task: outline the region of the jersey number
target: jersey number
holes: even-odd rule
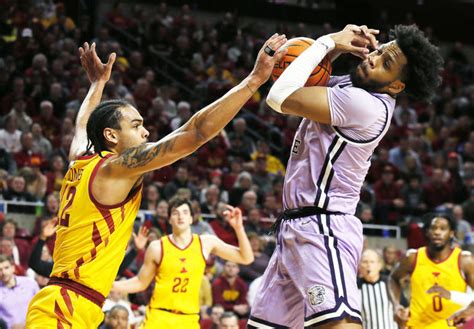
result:
[[[187,278],[182,279],[178,277],[177,277],[173,279],[174,284],[172,290],[172,292],[176,293],[180,293],[180,292],[184,293],[187,292],[187,288],[186,288],[189,282],[189,279]]]
[[[438,295],[434,295],[432,299],[433,309],[435,312],[439,312],[442,311],[443,308],[442,303],[442,298]]]
[[[69,216],[70,218],[69,209],[73,202],[75,195],[76,191],[76,187],[72,186],[71,186],[65,194],[66,194],[66,199],[67,203],[62,210],[59,216],[59,225],[67,227],[69,226]]]

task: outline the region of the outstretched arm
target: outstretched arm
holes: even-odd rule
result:
[[[141,268],[137,276],[127,280],[114,282],[112,289],[120,292],[133,293],[139,292],[144,290],[148,287],[156,273],[159,262],[160,263],[162,256],[161,242],[159,240],[151,243],[146,252],[145,257],[144,263]]]
[[[364,59],[368,54],[367,46],[376,44],[374,36],[378,31],[360,27],[353,25],[348,25],[345,29],[339,32],[324,36],[318,39],[296,59],[293,62],[283,73],[272,87],[267,97],[267,102],[269,106],[277,112],[301,116],[320,123],[331,124],[331,119],[327,92],[327,88],[318,86],[314,87],[303,87],[306,81],[314,69],[326,55],[332,52],[334,56],[341,53],[351,53]]]
[[[110,177],[125,177],[135,179],[145,173],[170,164],[192,153],[219,133],[234,117],[260,86],[268,80],[274,65],[284,54],[283,50],[271,57],[262,51],[266,45],[270,45],[273,49],[279,49],[286,41],[285,36],[276,34],[266,41],[259,53],[253,70],[248,77],[218,100],[202,109],[192,116],[187,123],[161,140],[155,143],[149,143],[128,149],[119,156],[112,159],[105,165],[104,174]]]
[[[232,226],[236,233],[239,245],[238,247],[228,244],[223,241],[216,236],[210,235],[205,235],[201,236],[204,245],[204,249],[207,250],[221,258],[232,261],[236,263],[248,265],[254,261],[254,255],[249,241],[243,226],[242,214],[240,209],[229,206],[227,206],[228,210],[223,213],[231,226]]]
[[[107,63],[103,64],[97,55],[94,42],[89,48],[89,44],[86,42],[83,46],[79,48],[81,63],[86,72],[91,85],[87,95],[82,103],[76,118],[75,130],[74,137],[71,144],[69,155],[69,161],[72,161],[85,152],[87,147],[88,141],[86,129],[89,116],[100,102],[105,85],[110,78],[112,67],[116,57],[115,52],[110,55]]]

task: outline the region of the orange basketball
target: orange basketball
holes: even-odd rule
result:
[[[288,40],[286,44],[282,47],[286,47],[288,50],[287,54],[282,58],[280,62],[276,63],[273,69],[272,74],[272,78],[275,82],[283,72],[292,62],[296,58],[315,41],[309,38],[299,37]],[[307,81],[305,85],[306,87],[311,86],[326,86],[329,80],[332,70],[332,66],[330,61],[326,56],[320,63],[312,72]]]

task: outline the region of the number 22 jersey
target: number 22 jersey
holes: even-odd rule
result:
[[[442,298],[437,294],[428,294],[426,291],[436,284],[450,291],[452,290],[462,292],[466,292],[467,284],[460,268],[460,261],[463,251],[457,247],[453,249],[448,258],[440,262],[436,262],[429,257],[426,246],[418,249],[415,261],[415,265],[411,277],[411,292],[410,317],[407,325],[409,329],[435,329],[450,328],[447,322],[447,318],[460,309],[461,306],[449,300]]]

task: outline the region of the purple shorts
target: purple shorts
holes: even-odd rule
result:
[[[277,239],[277,245],[266,270],[251,310],[251,314],[248,324],[248,328],[301,328],[315,326],[349,317],[361,322],[360,308],[361,298],[357,285],[357,271],[363,245],[362,225],[359,219],[354,216],[341,214],[335,215],[322,214],[295,219],[282,221]]]

